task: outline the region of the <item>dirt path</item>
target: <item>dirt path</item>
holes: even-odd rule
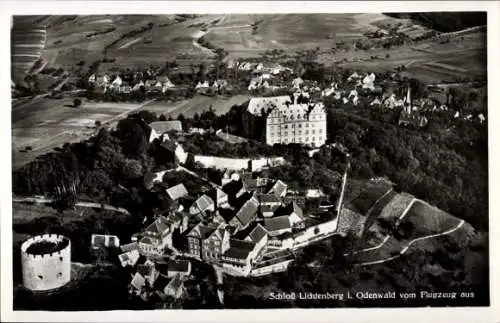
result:
[[[84,202],[82,201],[75,204],[77,206],[88,208],[103,208],[106,210],[115,211],[123,214],[130,215],[129,211],[123,208],[115,207],[111,205],[92,202]],[[25,197],[19,198],[13,197],[11,202],[22,203],[36,203],[43,204],[52,203],[54,200],[50,198],[42,197]]]
[[[117,49],[125,49],[134,44],[140,41],[141,39],[142,41],[142,37],[138,37],[140,38],[137,38],[126,43]]]

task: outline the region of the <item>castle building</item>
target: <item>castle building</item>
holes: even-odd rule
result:
[[[319,147],[325,144],[327,135],[326,118],[326,112],[323,103],[319,102],[315,103],[305,103],[299,104],[295,99],[293,103],[285,102],[276,106],[272,109],[267,117],[266,124],[266,141],[267,145],[296,143],[309,145],[313,147]]]
[[[71,243],[69,239],[63,236],[55,234],[45,234],[30,238],[23,243],[21,247],[22,270],[23,284],[25,288],[34,291],[45,291],[61,287],[69,282],[71,278]]]

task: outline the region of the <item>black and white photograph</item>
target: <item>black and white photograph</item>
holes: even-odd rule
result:
[[[165,13],[17,14],[10,15],[10,118],[11,186],[9,226],[2,224],[2,230],[11,232],[8,260],[12,284],[12,311],[62,312],[250,309],[425,308],[490,307],[490,209],[488,131],[490,116],[488,108],[489,13],[484,10],[397,11],[364,12],[361,5],[348,12],[267,12],[263,6],[256,12],[203,13],[198,10]]]

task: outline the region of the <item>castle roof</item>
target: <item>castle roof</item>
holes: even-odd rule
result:
[[[261,115],[261,111],[264,110],[264,111],[274,109],[275,107],[279,107],[285,105],[287,101],[290,105],[292,102],[291,98],[287,94],[287,96],[265,97],[252,98],[249,103],[247,110],[250,113],[257,116]]]

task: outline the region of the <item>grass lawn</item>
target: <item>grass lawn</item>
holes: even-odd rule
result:
[[[174,102],[154,102],[143,107],[142,110],[147,110],[155,113],[159,115],[162,113],[167,116],[171,116],[175,118],[182,113],[186,117],[193,117],[195,113],[201,114],[204,111],[208,111],[211,105],[217,115],[221,115],[226,113],[230,110],[232,106],[242,104],[250,99],[250,95],[237,95],[229,97],[221,96],[216,96],[212,97],[200,95],[197,95],[192,98],[186,100]]]
[[[460,221],[459,219],[441,210],[420,201],[415,201],[408,211],[400,225],[404,225],[406,223],[410,223],[413,228],[411,236],[405,238],[409,239],[414,239],[423,236],[440,233],[454,228]]]

